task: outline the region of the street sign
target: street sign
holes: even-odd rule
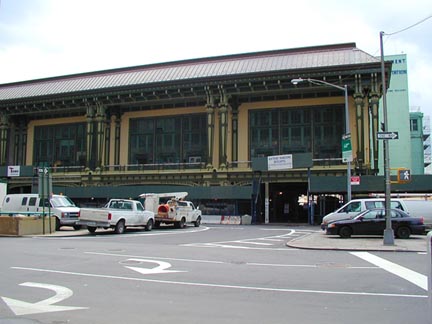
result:
[[[398,132],[377,132],[377,139],[380,140],[391,140],[398,139],[399,137]]]
[[[351,185],[360,185],[360,176],[351,176]]]
[[[346,134],[342,136],[342,161],[345,162],[352,162],[353,158],[352,157],[352,151],[351,138],[351,134]]]

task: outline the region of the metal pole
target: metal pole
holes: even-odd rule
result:
[[[429,304],[428,302],[429,310],[429,320],[431,324],[432,324],[432,231],[430,231],[427,236],[427,241],[428,261],[428,296]]]
[[[385,188],[385,207],[386,227],[384,231],[384,236],[383,245],[394,245],[394,234],[391,223],[390,202],[390,195],[391,191],[389,157],[389,146],[388,139],[383,139],[384,161]],[[387,113],[386,90],[387,92],[386,85],[385,70],[384,61],[383,38],[384,32],[380,31],[381,65],[383,100],[384,133],[388,131],[388,117]]]
[[[348,95],[348,90],[347,85],[344,85],[345,99],[345,132],[347,135],[350,134],[349,114]],[[348,159],[347,164],[347,201],[350,201],[352,196],[351,191],[351,161],[352,160]]]
[[[306,79],[299,78],[297,79],[292,79],[290,83],[296,84],[300,82],[307,81],[310,83],[317,85],[327,85],[338,89],[344,91],[345,103],[345,130],[347,136],[350,132],[349,115],[348,88],[346,84],[342,87],[337,85],[323,80],[314,79],[310,78]],[[347,200],[350,201],[352,196],[351,177],[351,161],[352,160],[348,159],[347,164]]]

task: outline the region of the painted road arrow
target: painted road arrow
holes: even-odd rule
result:
[[[61,286],[39,283],[28,282],[20,284],[21,286],[41,288],[53,290],[56,294],[52,297],[35,303],[31,303],[23,301],[5,297],[1,297],[3,300],[9,307],[17,316],[21,315],[25,315],[42,313],[63,311],[67,311],[83,309],[87,309],[89,307],[78,307],[64,306],[52,305],[73,296],[73,292],[68,288]]]
[[[137,259],[133,258],[135,259],[129,259],[126,261],[138,262],[140,263],[145,262],[150,263],[154,263],[158,264],[156,267],[152,268],[146,268],[136,267],[126,266],[126,268],[136,271],[142,274],[150,274],[169,273],[184,272],[186,271],[169,270],[165,270],[171,267],[171,264],[167,262],[154,260],[144,259]]]

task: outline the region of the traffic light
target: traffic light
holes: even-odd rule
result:
[[[397,182],[400,183],[406,183],[411,181],[411,173],[410,169],[400,168],[398,168],[397,171]]]

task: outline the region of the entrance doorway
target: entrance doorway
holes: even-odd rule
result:
[[[308,223],[307,193],[307,183],[282,183],[278,184],[269,184],[269,223]]]

